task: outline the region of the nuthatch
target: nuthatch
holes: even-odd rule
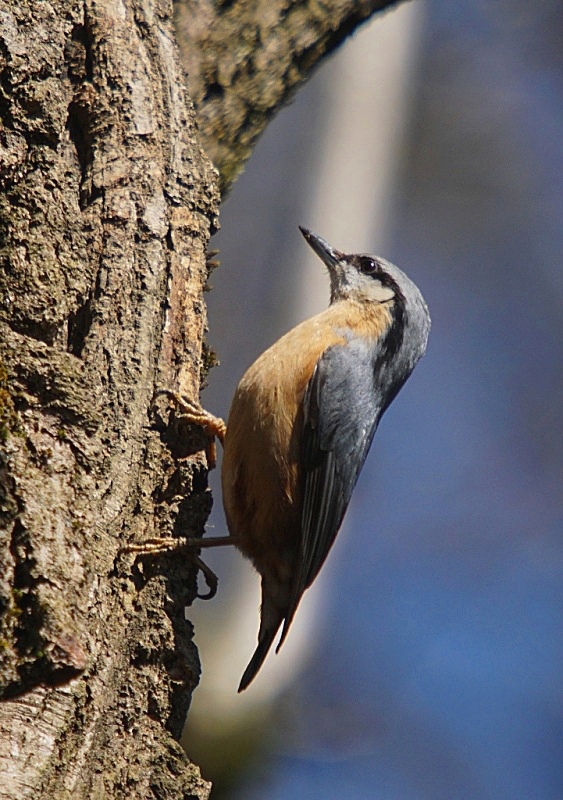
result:
[[[373,255],[345,255],[305,228],[300,232],[329,270],[331,295],[329,308],[295,327],[264,352],[245,373],[237,386],[228,418],[222,468],[222,494],[228,528],[240,551],[250,559],[261,576],[262,600],[258,646],[242,678],[238,691],[244,690],[257,674],[282,623],[283,628],[276,652],[281,648],[303,594],[319,573],[338,532],[379,421],[425,351],[430,325],[428,309],[417,287],[399,268]]]
[[[276,652],[281,648],[303,594],[319,573],[338,532],[381,416],[395,397],[425,351],[430,327],[429,311],[417,287],[399,268],[376,256],[344,254],[307,229],[300,228],[306,240],[329,270],[331,294],[329,308],[295,327],[264,352],[244,374],[235,392],[225,430],[223,423],[200,409],[191,419],[223,439],[222,496],[230,537],[217,537],[216,544],[233,543],[251,561],[261,576],[262,598],[258,645],[238,687],[242,692],[256,676],[282,624],[283,628]],[[202,539],[198,546],[214,546],[214,539]]]

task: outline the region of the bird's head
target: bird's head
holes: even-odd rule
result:
[[[300,226],[303,236],[314,251],[328,268],[331,287],[331,303],[340,300],[375,303],[386,303],[403,294],[401,284],[405,281],[414,286],[407,276],[387,261],[376,256],[364,254],[346,254],[334,248],[319,236]]]

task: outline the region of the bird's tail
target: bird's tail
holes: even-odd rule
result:
[[[268,596],[263,594],[263,599],[261,611],[261,620],[257,647],[243,675],[239,685],[238,692],[245,690],[255,677],[262,665],[271,647],[283,620],[283,616]]]
[[[252,681],[260,669],[265,659],[277,632],[277,629],[268,632],[266,636],[259,640],[258,645],[243,675],[239,685],[238,692],[245,690]]]

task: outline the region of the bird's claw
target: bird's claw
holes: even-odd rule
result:
[[[216,595],[218,587],[218,580],[217,576],[203,561],[199,556],[195,556],[195,561],[196,565],[203,575],[207,586],[209,590],[207,593],[202,594],[197,591],[197,598],[204,600],[210,600]]]
[[[170,553],[181,550],[195,550],[201,547],[203,540],[187,537],[152,537],[139,544],[133,544],[127,545],[121,549],[120,554],[133,554],[137,557],[142,556],[152,556]],[[209,591],[202,594],[197,591],[197,598],[206,600],[211,599],[216,595],[218,585],[218,579],[216,575],[203,561],[198,554],[192,553],[192,559],[196,566],[202,573]]]
[[[208,437],[208,442],[205,448],[209,471],[216,466],[217,458],[217,454],[215,442],[215,436],[223,445],[226,432],[226,424],[222,419],[213,415],[204,409],[199,403],[188,398],[175,391],[163,388],[157,391],[155,395],[155,399],[160,395],[165,395],[174,401],[179,411],[179,415],[188,422],[203,428]]]

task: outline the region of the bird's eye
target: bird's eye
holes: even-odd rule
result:
[[[369,258],[362,258],[360,264],[360,269],[362,273],[367,275],[371,275],[375,273],[377,269],[377,264],[373,259]]]

